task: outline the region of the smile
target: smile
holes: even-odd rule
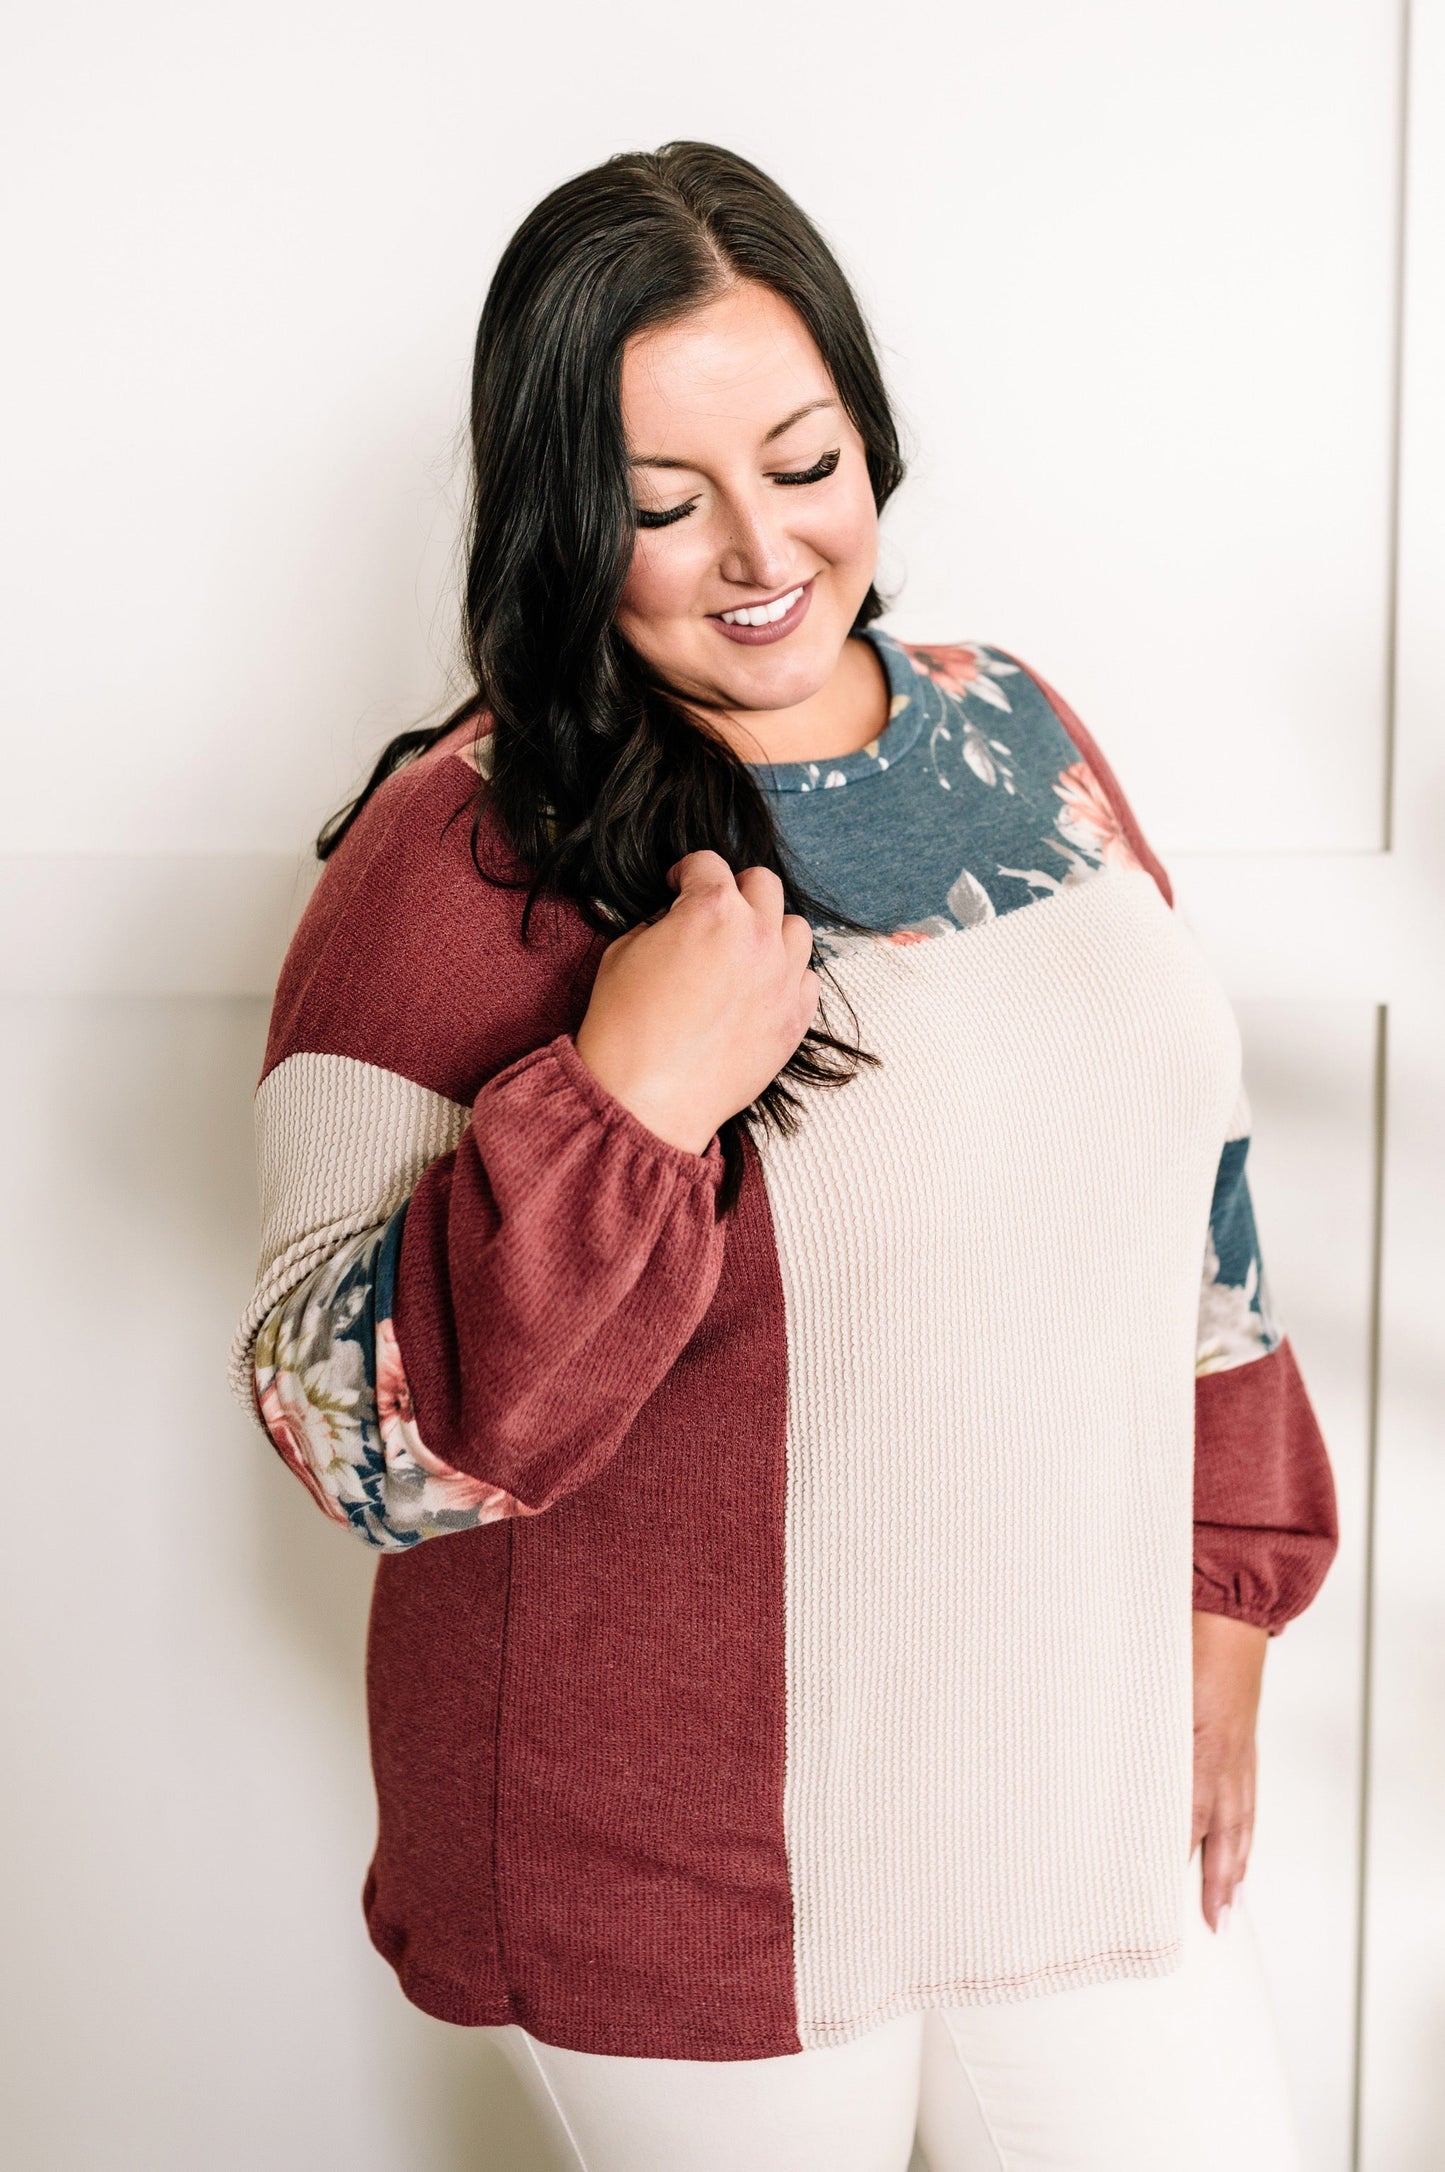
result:
[[[751,645],[773,641],[784,637],[800,623],[808,608],[816,575],[769,601],[711,615],[712,621],[728,639]]]

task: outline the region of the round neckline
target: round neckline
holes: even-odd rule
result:
[[[864,747],[844,755],[779,763],[747,763],[761,790],[777,793],[830,789],[882,776],[916,744],[923,725],[923,706],[918,697],[918,676],[905,653],[894,638],[877,628],[866,628],[851,637],[869,641],[882,663],[890,691],[890,715],[881,732]]]

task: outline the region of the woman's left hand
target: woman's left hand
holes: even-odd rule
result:
[[[1192,1852],[1203,1842],[1202,1907],[1211,1930],[1219,1930],[1219,1912],[1231,1902],[1247,1865],[1254,1823],[1256,1763],[1255,1731],[1268,1631],[1216,1613],[1193,1610],[1194,1754]]]

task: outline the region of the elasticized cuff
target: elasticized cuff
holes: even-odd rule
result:
[[[599,1119],[622,1132],[635,1147],[690,1181],[716,1187],[722,1178],[724,1159],[720,1139],[716,1131],[701,1154],[662,1138],[605,1087],[582,1059],[569,1032],[561,1032],[541,1048],[529,1052],[492,1078],[482,1090],[483,1094],[499,1090],[534,1066],[546,1065],[559,1075],[567,1088],[582,1098]]]

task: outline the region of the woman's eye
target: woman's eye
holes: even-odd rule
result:
[[[693,510],[697,500],[691,500],[677,507],[661,511],[636,508],[635,514],[638,525],[645,528],[659,528],[681,520]]]
[[[789,485],[805,485],[823,480],[835,471],[841,456],[841,447],[824,454],[816,464],[804,470],[774,472],[771,478],[774,482]],[[638,527],[654,529],[665,527],[687,517],[695,508],[697,500],[693,499],[673,508],[662,510],[634,508]]]
[[[816,465],[805,470],[776,472],[772,478],[777,483],[791,485],[802,485],[820,481],[833,473],[839,463],[841,448],[825,453]]]

